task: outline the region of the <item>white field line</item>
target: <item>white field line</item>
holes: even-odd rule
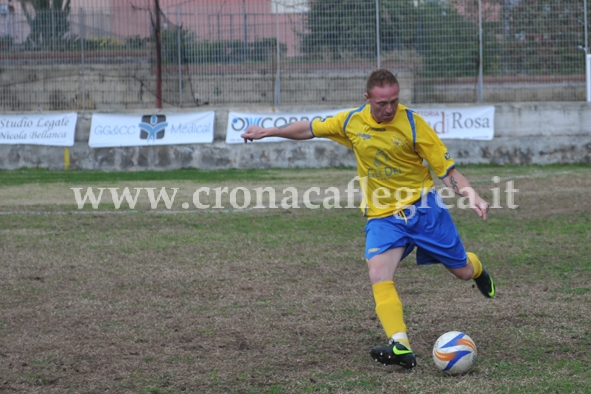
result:
[[[109,210],[81,210],[75,209],[67,211],[0,211],[0,216],[11,216],[60,215],[118,215],[141,214],[183,214],[206,213],[240,213],[258,210],[277,209],[285,209],[278,207],[271,208],[268,206],[261,207],[231,208],[185,209],[180,210],[164,209],[157,209],[135,210],[131,209]],[[577,173],[577,171],[560,171],[562,172],[550,173],[541,172],[530,175],[521,175],[502,178],[494,185],[498,185],[504,181],[508,181],[518,179],[532,179],[562,175],[567,175]],[[490,178],[480,179],[469,180],[471,184],[479,184],[492,182]],[[309,200],[310,203],[322,206],[324,199]],[[545,194],[542,190],[524,192],[528,194]],[[360,194],[355,192],[356,198],[354,199],[357,204],[360,200]],[[347,201],[348,196],[340,196],[339,202]],[[334,209],[360,209],[357,205],[355,208],[331,208]],[[307,207],[289,208],[287,209],[312,209]],[[437,185],[434,187],[438,190],[444,187],[443,185]],[[303,200],[298,200],[298,205],[303,205]]]

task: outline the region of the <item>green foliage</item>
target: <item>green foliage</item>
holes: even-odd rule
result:
[[[84,49],[88,51],[105,50],[110,50],[123,48],[124,44],[118,39],[113,37],[90,37],[83,40],[84,45]]]
[[[234,63],[243,61],[244,46],[240,40],[223,40],[221,41],[204,41],[196,43],[189,48],[189,54],[188,61],[191,63]]]
[[[182,29],[179,35],[179,30],[175,29],[170,30],[163,30],[161,34],[163,61],[168,64],[179,64],[179,54],[182,63],[226,63],[259,62],[267,61],[271,55],[275,54],[277,42],[275,38],[268,38],[260,39],[250,42],[245,42],[241,40],[233,40],[205,41],[197,42],[193,31]],[[286,50],[285,44],[281,44],[282,51]]]
[[[425,60],[427,70],[437,76],[463,76],[477,71],[478,40],[477,26],[468,21],[453,8],[443,3],[431,2],[415,4],[409,0],[381,0],[380,5],[380,51],[417,50]],[[307,55],[313,58],[328,51],[332,54],[333,59],[352,57],[376,57],[376,39],[375,0],[317,0],[311,3],[311,8],[308,18],[308,34],[303,37],[303,48]]]
[[[505,48],[506,53],[504,57],[513,61],[506,61],[506,68],[511,71],[536,75],[584,73],[583,50],[585,43],[582,15],[584,15],[583,1],[575,0],[523,0],[514,7],[505,9],[504,17],[506,28],[504,32]]]
[[[584,72],[583,51],[585,41],[582,15],[584,15],[583,3],[579,0],[525,0],[507,3],[493,0],[488,5],[483,20],[484,73],[489,75],[516,74],[542,75],[555,74],[579,74]],[[436,1],[418,2],[410,0],[380,0],[380,51],[385,52],[414,50],[423,58],[424,69],[416,71],[427,77],[461,77],[477,75],[479,63],[479,36],[477,18],[478,5],[475,0],[462,3],[461,13],[451,2]],[[375,0],[312,0],[307,25],[308,33],[302,36],[303,50],[309,59],[325,58],[328,53],[333,59],[372,58],[376,56],[376,38]]]
[[[426,70],[432,76],[448,77],[473,76],[477,75],[478,69],[478,32],[477,25],[465,19],[455,8],[436,3],[423,3],[416,8],[416,20],[417,31],[414,37],[414,45],[425,60]]]
[[[70,30],[69,18],[70,10],[70,0],[52,0],[28,0],[30,1],[20,0],[21,7],[30,27],[30,33],[27,39],[27,43],[31,49],[64,49],[60,42],[67,36]],[[32,16],[27,7],[27,3],[31,4],[35,10]]]
[[[194,33],[191,32],[185,29],[181,29],[180,34],[178,29],[165,29],[161,31],[162,58],[163,62],[169,64],[178,64],[179,60],[179,42],[180,44],[180,54],[182,62],[186,62],[187,54],[187,46],[194,41]]]
[[[137,35],[134,36],[128,37],[125,40],[125,46],[130,49],[140,49],[146,46],[146,41],[148,40]]]
[[[13,44],[13,40],[11,36],[7,35],[3,35],[1,36],[0,37],[0,50],[5,50],[11,48]]]
[[[204,41],[193,44],[187,52],[187,61],[190,63],[231,63],[254,62],[262,62],[267,61],[275,55],[277,50],[277,42],[275,38],[265,38],[244,44],[244,41],[238,40]],[[286,48],[285,44],[280,44],[281,51],[285,52]]]
[[[303,36],[303,50],[309,57],[314,58],[329,52],[334,59],[338,59],[351,52],[360,56],[375,56],[376,51],[375,0],[315,0],[310,3],[307,26],[309,33]]]

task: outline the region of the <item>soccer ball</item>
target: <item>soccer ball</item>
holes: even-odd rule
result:
[[[450,375],[456,375],[464,373],[470,370],[473,365],[476,361],[477,355],[477,350],[474,341],[465,333],[457,331],[450,331],[440,336],[434,344],[432,355],[435,364],[438,369]]]

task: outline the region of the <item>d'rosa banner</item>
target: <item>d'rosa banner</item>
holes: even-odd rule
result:
[[[412,110],[424,118],[442,139],[461,139],[492,140],[494,135],[494,106],[481,106],[477,107],[455,107],[431,109],[425,108]],[[343,110],[333,110],[325,111],[301,113],[254,113],[230,112],[228,116],[228,123],[226,137],[226,143],[232,144],[245,142],[239,137],[252,123],[264,127],[279,127],[295,121],[329,117]],[[284,141],[284,138],[273,137],[253,142],[271,142]]]
[[[487,140],[492,140],[494,136],[494,118],[495,106],[479,106],[477,107],[449,107],[434,109],[413,109],[413,111],[422,116],[438,135],[442,139],[464,139]]]
[[[197,113],[163,114],[92,114],[91,127],[89,141],[89,146],[93,148],[109,147],[167,145],[205,143],[213,143],[214,135],[214,119],[216,114],[212,111]]]
[[[26,144],[70,147],[74,145],[75,131],[77,119],[77,113],[61,113],[57,114],[47,113],[42,114],[0,114],[0,144]]]

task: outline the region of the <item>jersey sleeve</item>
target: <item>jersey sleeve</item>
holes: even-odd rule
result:
[[[350,149],[352,149],[352,145],[344,130],[346,119],[348,118],[350,111],[343,111],[331,117],[321,118],[314,119],[310,124],[310,129],[315,138],[327,138],[346,146]]]
[[[416,135],[415,150],[428,164],[437,177],[441,179],[446,177],[450,170],[456,165],[447,148],[432,128],[420,115],[413,113],[413,116],[416,127]]]

